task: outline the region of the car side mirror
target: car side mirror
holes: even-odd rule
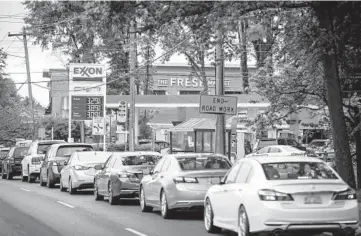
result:
[[[150,171],[152,170],[146,169],[142,171],[143,173],[143,175],[148,175],[152,172]]]
[[[220,185],[224,185],[225,183],[225,181],[224,180],[220,180],[222,181],[218,184]]]
[[[68,164],[66,160],[63,165],[66,166]]]
[[[40,159],[43,161],[45,161],[46,157],[44,156]]]
[[[94,168],[96,170],[102,170],[104,168],[102,164],[97,164],[99,165],[95,165]]]
[[[47,152],[47,150],[43,150],[42,153],[42,154],[46,154]]]

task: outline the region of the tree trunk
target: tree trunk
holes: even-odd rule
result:
[[[324,74],[324,82],[326,90],[331,123],[333,139],[336,157],[336,169],[345,182],[346,182],[353,188],[355,188],[355,179],[349,146],[349,140],[347,132],[343,109],[339,75],[338,74],[337,60],[334,53],[328,53],[327,51],[322,54],[322,59]],[[314,7],[319,20],[319,24],[320,28],[325,30],[333,35],[333,25],[331,13],[331,9],[332,5],[328,2],[319,2],[317,7]],[[335,49],[334,44],[331,48]],[[332,40],[331,44],[333,44]]]
[[[240,46],[239,44],[241,51],[240,60],[240,64],[243,86],[243,93],[248,94],[249,86],[249,81],[247,61],[247,45],[246,30],[248,27],[248,23],[246,19],[244,19],[240,21],[240,26],[238,31],[238,35]]]
[[[354,135],[355,137],[356,154],[357,172],[357,189],[361,189],[361,131],[359,130],[357,131],[356,131]],[[360,120],[358,117],[358,121],[360,122]]]

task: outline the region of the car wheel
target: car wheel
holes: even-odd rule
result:
[[[104,196],[100,195],[99,196],[98,187],[95,180],[94,182],[94,196],[96,201],[104,200]]]
[[[11,175],[9,170],[8,168],[7,175],[7,180],[12,180],[13,178],[12,173]]]
[[[246,210],[244,207],[245,206],[241,206],[239,210],[238,219],[238,226],[237,230],[238,236],[249,236],[254,235],[250,233],[249,228],[249,222]]]
[[[165,191],[163,189],[161,192],[160,198],[161,214],[164,219],[168,219],[172,218],[173,214],[172,216],[173,211],[169,209],[166,197]]]
[[[119,197],[114,197],[113,194],[111,181],[108,185],[108,200],[111,206],[112,205],[117,205],[119,202]]]
[[[354,231],[346,233],[344,232],[333,232],[332,235],[335,236],[355,236],[356,234],[356,232]]]
[[[142,185],[140,188],[140,194],[139,192],[140,198],[140,203],[141,211],[144,212],[152,212],[153,209],[154,208],[146,205],[145,195]]]
[[[34,183],[35,182],[35,178],[32,178],[29,169],[30,171],[29,167],[30,166],[27,167],[28,175],[27,179],[28,183]]]
[[[51,182],[49,174],[47,175],[47,179],[46,186],[49,188],[53,188],[54,187],[54,183]]]
[[[26,182],[27,181],[27,177],[23,175],[23,170],[21,173],[21,180],[22,182]]]
[[[46,184],[43,180],[42,174],[40,171],[39,181],[40,179],[40,186],[45,186]]]
[[[222,230],[222,228],[218,227],[213,225],[213,221],[214,215],[210,200],[207,197],[204,211],[204,222],[206,230],[209,233],[220,233]]]
[[[68,186],[68,190],[71,195],[76,194],[77,191],[74,187],[73,189],[72,182],[71,178],[69,178]]]
[[[66,188],[64,188],[63,183],[61,179],[61,175],[60,177],[60,190],[61,192],[65,192],[66,190]]]
[[[6,179],[6,174],[4,173],[4,169],[2,167],[2,179]]]

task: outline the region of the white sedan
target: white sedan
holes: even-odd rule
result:
[[[355,231],[358,227],[359,217],[358,205],[355,191],[348,186],[333,169],[320,159],[309,157],[286,157],[257,157],[241,159],[232,167],[220,184],[211,186],[206,194],[204,216],[205,227],[208,232],[220,232],[221,228],[237,232],[239,236],[248,236],[254,233],[271,233],[278,235],[285,233],[292,235],[297,231],[306,235],[319,234],[323,232],[332,232],[334,236],[355,235]]]
[[[85,152],[74,152],[68,160],[64,165],[65,165],[60,174],[60,191],[65,191],[67,188],[70,194],[74,194],[78,190],[93,188],[94,187],[95,165],[103,165],[111,155],[111,152],[91,151],[87,151]]]
[[[246,155],[246,157],[263,156],[305,156],[306,154],[306,152],[298,149],[291,146],[283,145],[272,145],[274,146],[269,146],[262,148],[259,150],[257,152]]]

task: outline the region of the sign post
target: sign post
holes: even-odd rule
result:
[[[68,142],[72,142],[71,133],[71,126],[72,120],[79,121],[93,121],[93,118],[102,118],[103,128],[104,130],[104,120],[106,113],[105,107],[106,101],[106,73],[105,66],[100,64],[76,63],[69,65],[69,127]],[[103,135],[103,148],[106,149],[105,132],[99,133],[97,135]],[[96,120],[96,124],[100,124],[99,120]]]

